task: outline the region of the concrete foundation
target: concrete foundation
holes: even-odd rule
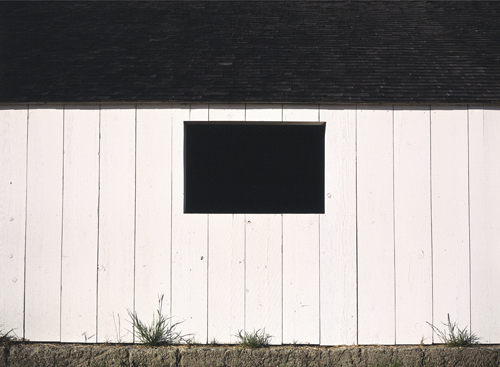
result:
[[[236,346],[180,346],[148,347],[136,345],[40,344],[38,343],[13,343],[0,346],[0,367],[81,367],[109,367],[113,366],[126,367],[253,367],[334,367],[349,366],[382,367],[500,367],[500,346],[477,346],[466,348],[455,348],[440,346],[355,346],[325,347],[303,346],[281,346],[258,349],[247,349]]]

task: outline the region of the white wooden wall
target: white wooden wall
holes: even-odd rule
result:
[[[159,295],[164,295],[163,310],[179,322],[181,332],[192,334],[197,342],[233,343],[238,330],[266,329],[275,344],[299,342],[326,345],[351,344],[413,344],[438,342],[427,322],[439,325],[449,316],[481,337],[482,343],[500,343],[500,109],[462,106],[353,106],[347,107],[279,105],[68,105],[0,107],[0,331],[14,329],[17,336],[37,341],[89,342],[134,341],[126,310],[136,310],[141,318],[151,320]],[[183,122],[188,120],[269,121],[326,121],[325,152],[325,214],[304,215],[286,214],[183,214]]]

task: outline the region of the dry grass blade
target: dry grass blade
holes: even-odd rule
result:
[[[182,342],[185,336],[175,330],[180,323],[180,322],[170,324],[170,318],[165,316],[162,311],[163,296],[161,296],[158,301],[158,310],[153,316],[152,322],[148,325],[140,320],[136,312],[132,312],[128,310],[129,317],[131,318],[131,322],[134,328],[134,332],[141,343],[151,346],[155,346],[165,344],[174,344]]]
[[[235,335],[239,340],[238,344],[241,346],[251,348],[259,348],[263,347],[268,346],[272,336],[265,333],[265,329],[259,329],[252,332],[244,332],[241,330]]]
[[[456,322],[451,322],[449,314],[448,315],[448,324],[443,323],[446,328],[442,331],[430,323],[428,323],[441,341],[444,345],[455,347],[461,347],[470,346],[478,343],[480,339],[476,335],[466,329],[468,328],[466,327],[462,329],[458,327]]]
[[[4,343],[6,342],[8,343],[13,341],[17,338],[13,335],[8,335],[14,332],[12,331],[15,329],[12,329],[5,333],[4,334],[3,330],[0,330],[0,343]]]

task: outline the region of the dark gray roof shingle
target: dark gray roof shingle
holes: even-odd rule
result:
[[[0,102],[92,102],[103,101],[250,102],[355,103],[392,102],[500,103],[500,2],[466,1],[366,1],[334,1],[284,2],[280,1],[142,2],[0,2]]]

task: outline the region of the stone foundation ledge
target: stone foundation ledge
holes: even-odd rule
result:
[[[259,349],[247,349],[236,346],[208,346],[204,345],[184,346],[147,347],[139,345],[78,344],[14,343],[0,346],[0,367],[109,367],[113,366],[126,367],[276,367],[336,367],[351,366],[376,367],[500,367],[500,345],[481,345],[465,348],[456,348],[440,346],[349,346],[327,347],[303,346],[278,346]]]

